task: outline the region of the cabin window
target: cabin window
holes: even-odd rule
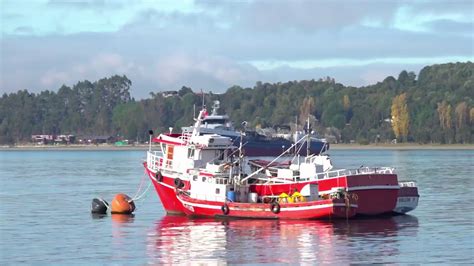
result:
[[[216,150],[215,157],[216,158],[218,159],[216,160],[222,160],[220,161],[224,160],[224,150]]]
[[[194,151],[196,150],[192,149],[188,149],[188,157],[189,159],[193,159],[194,157]]]
[[[216,194],[220,194],[220,189],[218,188],[216,188]]]
[[[167,148],[167,158],[168,160],[172,160],[173,158],[174,150],[174,146],[172,145],[168,145]]]
[[[226,124],[227,121],[224,119],[205,119],[203,122],[206,124]]]

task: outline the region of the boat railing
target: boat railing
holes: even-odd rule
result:
[[[417,185],[415,181],[400,181],[399,184],[400,187],[417,187]]]
[[[285,178],[273,177],[257,178],[262,180],[266,180],[269,182],[286,183],[317,180],[333,178],[352,175],[352,176],[356,175],[379,174],[392,174],[395,172],[394,168],[386,167],[363,167],[355,169],[341,169],[319,173],[317,173],[313,176],[303,178],[299,175],[295,176],[291,179]]]
[[[317,173],[316,176],[317,179],[325,179],[343,176],[352,175],[378,174],[393,174],[394,172],[394,168],[386,167],[372,167],[374,168],[366,167],[361,167],[363,168],[351,169],[340,169],[332,171],[329,171],[321,173]]]
[[[147,167],[153,171],[156,172],[160,169],[165,169],[172,170],[173,166],[173,161],[169,159],[163,157],[159,151],[148,151],[147,154]]]

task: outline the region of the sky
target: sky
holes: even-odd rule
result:
[[[132,81],[131,95],[137,98],[148,98],[150,92],[178,90],[183,86],[191,87],[195,91],[223,92],[231,86],[253,87],[258,80],[269,83],[330,77],[343,84],[357,87],[374,84],[391,75],[395,77],[403,70],[419,72],[424,66],[441,63],[474,61],[474,0],[414,0],[410,1],[378,0],[299,0],[289,1],[275,0],[253,1],[184,0],[178,1],[124,0],[0,0],[0,93],[9,93],[24,89],[33,92],[48,90],[56,91],[63,85],[72,86],[82,80],[93,81],[116,74],[125,75]]]

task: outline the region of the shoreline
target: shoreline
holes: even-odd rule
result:
[[[356,144],[330,144],[330,150],[474,150],[474,144],[429,144],[407,143],[403,143],[399,144],[370,144],[366,145]]]
[[[72,144],[74,145],[27,145],[5,146],[0,146],[0,151],[117,151],[122,150],[126,151],[129,150],[148,150],[149,146],[147,145],[136,145],[116,146],[112,144],[90,145],[78,145]]]
[[[354,144],[330,144],[330,151],[333,150],[474,150],[474,144],[427,144],[405,143],[400,144],[370,144],[366,145]],[[0,151],[120,151],[147,150],[150,146],[146,144],[140,145],[134,145],[118,146],[106,144],[102,144],[100,145],[27,145],[5,146],[0,146]],[[154,146],[156,150],[158,146]]]

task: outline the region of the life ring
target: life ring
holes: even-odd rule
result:
[[[271,205],[271,210],[274,214],[278,214],[280,211],[280,204],[277,202],[273,202]]]
[[[179,178],[175,178],[174,181],[174,183],[175,187],[179,189],[184,187],[185,185],[183,181]]]
[[[156,175],[155,173],[155,177],[158,182],[162,182],[163,180],[163,176],[160,171],[157,171]]]
[[[222,211],[224,215],[228,215],[229,211],[229,208],[227,204],[224,204],[221,208]]]

